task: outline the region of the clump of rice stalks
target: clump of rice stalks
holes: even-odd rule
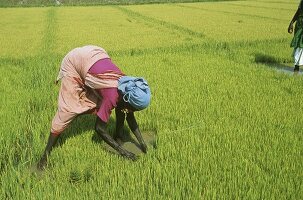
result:
[[[77,170],[72,170],[70,173],[69,178],[69,182],[73,184],[77,184],[81,182],[82,180],[81,172]]]
[[[73,184],[78,184],[84,182],[88,182],[92,179],[92,175],[91,170],[90,168],[86,168],[86,169],[79,171],[81,170],[74,169],[70,172],[69,177],[69,182]]]
[[[88,168],[84,170],[83,175],[83,181],[86,182],[90,181],[92,179],[92,175],[91,170],[92,169]]]

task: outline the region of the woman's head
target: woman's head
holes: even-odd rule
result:
[[[122,76],[118,81],[118,89],[120,92],[122,96],[123,102],[125,102],[125,106],[134,111],[146,109],[145,108],[149,105],[151,96],[150,89],[146,81],[142,78],[126,76]]]

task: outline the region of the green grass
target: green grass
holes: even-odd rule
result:
[[[43,8],[39,9],[32,8],[16,9],[6,9],[0,8],[0,27],[1,25],[0,36],[1,34],[0,41],[1,44],[0,53],[1,56],[12,57],[20,58],[21,57],[34,55],[38,53],[42,38],[44,34],[45,18],[46,13],[47,9]]]
[[[285,26],[286,28],[294,12],[286,11],[281,12],[274,10],[270,10],[264,15],[264,9],[256,8],[248,12],[246,8],[238,9],[237,12],[231,9],[228,3],[201,3],[199,4],[192,4],[154,5],[134,6],[126,7],[132,11],[142,15],[146,15],[153,18],[170,22],[204,35],[217,41],[234,41],[245,40],[249,41],[259,39],[278,38],[285,37]],[[253,11],[256,14],[252,14]]]
[[[291,67],[291,49],[289,45],[291,37],[286,31],[288,23],[297,6],[280,0],[280,3],[258,1],[254,3],[246,1],[240,2],[146,5],[142,6],[71,7],[29,8],[1,8],[0,55],[0,111],[0,199],[187,199],[299,199],[303,196],[302,183],[302,141],[303,119],[301,110],[302,88],[302,76],[295,77],[276,71],[272,66],[285,65]],[[31,173],[31,167],[35,165],[44,149],[50,128],[50,124],[57,108],[57,98],[59,86],[53,85],[63,56],[71,49],[86,44],[96,44],[105,48],[118,66],[128,75],[143,76],[148,80],[152,91],[152,102],[148,109],[135,114],[142,130],[155,130],[157,134],[157,149],[150,148],[148,154],[143,156],[135,163],[106,152],[95,139],[94,126],[95,117],[87,115],[78,117],[61,136],[60,143],[51,154],[49,168],[42,174]],[[288,12],[283,9],[278,16],[275,9],[264,10],[266,5],[292,9]],[[108,127],[111,134],[114,130],[114,117]],[[261,31],[270,27],[271,31]],[[218,26],[220,18],[223,22]],[[239,20],[244,21],[238,25]]]

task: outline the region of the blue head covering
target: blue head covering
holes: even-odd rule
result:
[[[150,89],[145,79],[137,77],[123,76],[118,80],[118,89],[122,92],[124,101],[129,103],[135,108],[139,110],[141,110],[145,108],[149,105],[151,96]]]

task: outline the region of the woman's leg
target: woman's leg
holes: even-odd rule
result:
[[[299,65],[295,65],[294,69],[294,73],[299,73]]]
[[[52,149],[57,142],[57,141],[59,137],[60,136],[52,133],[50,133],[46,147],[42,156],[40,160],[37,165],[37,168],[41,170],[45,169],[45,168],[47,164],[48,156],[49,156]]]

